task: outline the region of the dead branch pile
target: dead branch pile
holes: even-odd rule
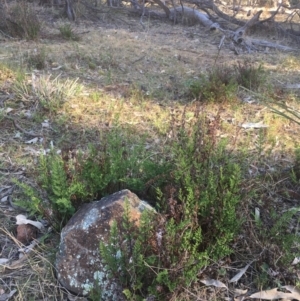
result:
[[[190,25],[201,24],[203,27],[213,31],[217,30],[223,34],[223,36],[220,41],[219,48],[223,46],[225,40],[229,41],[230,48],[238,54],[245,51],[250,52],[262,50],[269,48],[277,49],[283,51],[294,51],[298,50],[300,42],[300,30],[295,30],[293,26],[295,26],[293,19],[295,19],[295,14],[299,14],[300,6],[290,7],[294,11],[288,11],[288,15],[283,23],[276,20],[277,15],[282,15],[283,9],[288,6],[280,5],[271,12],[267,18],[261,18],[261,14],[267,10],[265,8],[256,11],[250,7],[243,8],[242,6],[231,7],[230,10],[235,12],[233,16],[228,13],[221,4],[217,4],[211,0],[180,0],[179,5],[174,2],[177,0],[172,0],[168,3],[162,0],[151,0],[153,4],[149,6],[148,0],[128,0],[124,1],[120,0],[114,0],[114,5],[110,2],[104,3],[107,5],[96,7],[87,2],[89,0],[83,0],[84,7],[94,11],[92,13],[103,12],[103,9],[120,9],[125,10],[129,13],[134,14],[140,17],[140,22],[143,26],[143,17],[147,17],[165,19],[175,23],[182,23],[186,25]],[[264,40],[251,38],[251,33],[255,28],[274,33],[276,37],[286,38],[287,45],[282,45]],[[246,12],[245,18],[237,17],[237,13]]]
[[[210,0],[79,0],[56,0],[52,2],[60,4],[56,6],[64,7],[64,14],[71,21],[75,21],[77,16],[83,17],[95,20],[104,14],[130,14],[140,17],[140,23],[144,28],[143,17],[149,17],[164,20],[175,23],[181,23],[185,25],[193,25],[198,24],[202,25],[204,30],[217,31],[223,34],[220,39],[219,48],[223,47],[226,41],[230,48],[237,54],[244,52],[263,51],[267,48],[277,49],[283,51],[295,51],[299,49],[300,39],[300,4],[289,6],[286,4],[281,4],[269,11],[268,17],[262,17],[263,13],[267,11],[265,7],[257,11],[248,6],[237,5],[228,7],[221,3]],[[0,33],[6,36],[26,38],[32,29],[38,27],[38,21],[31,22],[35,19],[30,14],[29,3],[23,0],[17,9],[9,10],[3,5],[0,6]],[[286,45],[282,45],[277,43],[259,39],[252,37],[253,30],[258,30],[273,33],[273,40],[278,38],[285,39]],[[39,0],[39,5],[49,5],[49,0]]]

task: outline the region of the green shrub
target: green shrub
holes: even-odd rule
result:
[[[292,172],[291,177],[294,183],[294,184],[298,185],[299,184],[300,176],[300,149],[299,147],[295,149],[295,160],[294,165],[292,169]]]
[[[285,212],[276,212],[273,208],[265,212],[267,212],[262,221],[259,216],[255,216],[255,223],[256,227],[255,232],[255,236],[260,245],[257,249],[261,248],[262,251],[260,263],[257,267],[258,272],[255,281],[261,289],[267,289],[274,281],[274,277],[269,272],[270,268],[276,268],[289,266],[294,259],[299,257],[299,248],[300,240],[297,226],[299,223],[299,208],[292,208]]]
[[[59,28],[59,30],[62,36],[65,40],[79,41],[80,39],[79,35],[75,33],[74,29],[72,28],[71,24],[67,23],[68,24],[61,25]]]
[[[80,164],[82,168],[81,173],[82,180],[93,193],[100,193],[100,195],[106,195],[117,191],[124,188],[127,188],[139,194],[144,193],[147,189],[148,183],[155,179],[156,186],[165,180],[161,175],[169,170],[169,166],[163,158],[159,158],[158,155],[150,152],[144,147],[145,137],[135,137],[129,131],[117,129],[104,135],[101,146],[90,145],[88,154],[79,156]]]
[[[209,71],[207,76],[201,73],[199,80],[194,80],[190,83],[189,88],[191,97],[196,98],[196,100],[200,100],[206,102],[214,102],[218,103],[231,102],[236,99],[235,94],[237,90],[237,84],[235,80],[234,71],[233,69],[225,65],[221,65]]]
[[[125,212],[122,221],[112,227],[108,246],[101,242],[100,251],[103,261],[114,280],[121,285],[128,300],[143,300],[148,296],[154,295],[159,300],[168,300],[196,280],[199,271],[209,264],[211,260],[216,261],[231,253],[230,244],[237,232],[241,223],[236,214],[236,210],[240,199],[241,172],[232,155],[226,152],[226,141],[217,142],[212,131],[198,115],[199,120],[191,130],[186,130],[183,126],[175,138],[170,149],[170,155],[173,168],[168,178],[168,183],[163,190],[158,190],[159,214],[151,212],[143,212],[139,228],[129,219],[129,214]]]
[[[10,14],[10,22],[6,21],[9,31],[12,36],[16,36],[30,40],[34,40],[38,38],[41,28],[41,24],[37,16],[36,12],[32,9],[31,4],[24,0],[22,0],[15,5],[12,10]]]
[[[266,73],[262,65],[256,66],[246,59],[244,62],[238,62],[235,66],[220,65],[215,67],[206,74],[200,74],[200,78],[197,80],[193,80],[189,85],[189,93],[192,98],[206,102],[215,102],[219,103],[236,101],[237,97],[236,94],[238,86],[241,86],[252,91],[258,91],[265,86],[267,82]]]
[[[149,239],[152,238],[153,233],[153,219],[155,219],[155,213],[147,212],[149,213],[144,212],[141,218],[139,228],[136,225],[130,218],[129,213],[128,203],[126,200],[125,207],[125,212],[121,221],[113,223],[111,228],[109,241],[107,245],[100,241],[100,251],[103,264],[107,266],[110,277],[116,280],[124,289],[124,294],[127,296],[128,300],[142,300],[141,296],[146,292],[145,288],[150,287],[153,280],[153,274],[148,265],[153,265],[157,263],[156,257],[151,254],[151,244],[149,244]]]
[[[42,210],[42,205],[43,203],[41,198],[35,189],[28,185],[24,183],[14,180],[14,183],[22,189],[24,194],[25,195],[27,199],[23,199],[17,198],[14,200],[14,204],[21,207],[22,208],[26,208],[29,215],[32,216],[38,215],[40,217],[44,215],[43,208]]]
[[[147,183],[152,182],[155,178],[155,185],[160,185],[164,180],[161,175],[169,170],[168,164],[151,154],[144,147],[143,140],[140,136],[139,141],[134,139],[129,131],[117,129],[109,133],[104,134],[101,140],[101,146],[91,145],[87,151],[83,152],[76,150],[63,149],[61,154],[57,154],[54,149],[48,154],[41,155],[37,170],[39,177],[39,185],[47,194],[50,204],[52,213],[51,217],[47,216],[52,224],[59,228],[64,225],[79,206],[85,203],[120,190],[126,188],[131,190],[141,195],[147,191]],[[37,207],[36,202],[29,202],[22,203],[28,210],[38,212],[41,216],[45,213],[42,211],[43,203],[39,202]],[[23,189],[29,200],[32,200],[32,190]]]
[[[241,86],[252,91],[257,91],[265,85],[267,81],[266,77],[266,73],[261,63],[258,67],[254,65],[254,64],[247,60],[246,60],[242,62],[238,62],[235,66],[236,78],[236,82]]]
[[[39,50],[35,50],[34,53],[28,55],[27,60],[27,64],[29,68],[32,68],[40,70],[45,69],[46,65],[46,53],[45,49],[37,49]]]

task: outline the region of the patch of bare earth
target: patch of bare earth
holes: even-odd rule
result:
[[[189,123],[194,117],[194,102],[188,96],[188,83],[219,64],[233,65],[246,59],[258,65],[263,64],[270,82],[279,101],[287,101],[299,109],[297,96],[281,90],[284,85],[299,83],[300,74],[299,55],[266,49],[265,52],[236,55],[225,44],[219,52],[218,47],[222,34],[210,32],[201,26],[186,27],[156,20],[144,20],[144,28],[140,25],[138,19],[126,15],[115,16],[96,22],[81,21],[73,28],[81,39],[77,42],[64,40],[60,34],[59,28],[66,20],[51,18],[51,10],[38,7],[37,12],[44,20],[41,38],[34,42],[2,38],[0,51],[0,258],[8,258],[11,262],[18,260],[20,244],[15,239],[16,230],[15,217],[18,213],[27,214],[13,204],[14,199],[22,196],[12,179],[28,183],[37,189],[35,169],[40,151],[49,149],[51,144],[59,148],[68,147],[84,150],[89,143],[100,141],[102,131],[107,131],[116,125],[130,125],[136,132],[149,134],[149,144],[154,148],[162,148],[169,134],[169,124],[174,114],[180,119],[184,110]],[[285,267],[277,265],[281,255],[276,248],[276,242],[271,246],[262,241],[262,236],[257,235],[253,217],[259,208],[261,218],[267,223],[272,210],[280,212],[297,206],[300,198],[299,189],[289,179],[289,172],[293,164],[294,150],[299,142],[299,125],[273,113],[256,96],[241,89],[239,93],[240,100],[227,104],[208,104],[203,107],[208,117],[213,119],[219,112],[222,121],[218,133],[218,137],[227,137],[234,152],[244,152],[248,158],[244,194],[257,187],[240,209],[245,219],[245,226],[233,244],[234,253],[231,257],[212,264],[205,272],[206,277],[217,279],[228,285],[229,290],[197,283],[189,288],[185,288],[177,300],[229,300],[238,289],[253,292],[259,291],[264,275],[269,279],[271,288],[275,283],[288,284],[297,284],[299,270],[289,262]],[[11,300],[67,300],[67,294],[56,281],[53,264],[59,238],[58,233],[51,232],[42,240],[28,258],[12,269],[0,265],[0,295],[16,290]],[[66,102],[56,111],[45,110],[37,98],[32,96],[31,90],[38,79],[50,75],[52,80],[58,75],[62,80],[70,78],[82,86],[81,92]],[[28,59],[41,51],[45,53],[45,69],[38,70],[28,64]],[[26,70],[25,86],[20,88],[23,97],[19,97],[15,84],[22,73],[18,69]],[[229,279],[248,263],[252,264],[237,283],[229,283]],[[259,123],[269,126],[265,129],[241,127],[250,123]],[[291,224],[291,231],[295,231],[295,219]],[[261,269],[266,263],[273,262],[265,269]]]

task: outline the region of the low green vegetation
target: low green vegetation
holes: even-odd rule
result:
[[[33,69],[42,70],[46,68],[47,64],[47,56],[46,51],[43,47],[42,49],[34,49],[36,50],[32,53],[27,55],[26,62],[27,60],[27,65],[29,69]]]
[[[71,24],[69,23],[67,23],[60,26],[59,25],[59,29],[61,36],[66,40],[77,41],[81,40],[80,39],[79,35],[75,32]]]
[[[29,3],[25,1],[20,1],[14,5],[9,13],[10,17],[13,21],[7,23],[8,30],[11,36],[15,37],[24,38],[28,40],[36,40],[39,36],[41,29],[42,25],[37,16],[35,11],[34,11]]]
[[[77,83],[77,79],[73,80],[67,79],[63,80],[58,76],[54,78],[50,75],[50,76],[43,75],[36,77],[33,73],[30,83],[23,77],[21,77],[14,82],[12,89],[16,95],[19,100],[37,99],[40,107],[51,114],[56,113],[67,100],[69,100],[78,94],[81,90],[82,86]]]
[[[186,128],[183,116],[180,128],[175,129],[164,154],[158,156],[146,149],[142,137],[137,140],[129,131],[117,129],[103,136],[99,145],[91,145],[84,153],[77,150],[63,149],[61,154],[57,154],[54,149],[48,155],[41,155],[38,170],[40,187],[46,191],[49,201],[48,206],[28,186],[20,184],[30,201],[16,204],[26,206],[31,213],[46,216],[57,230],[64,225],[74,212],[82,203],[122,189],[127,188],[150,199],[160,214],[146,213],[142,218],[141,227],[137,228],[126,213],[120,225],[115,224],[111,231],[111,243],[107,245],[101,244],[101,254],[105,263],[112,276],[120,282],[129,300],[142,300],[145,295],[154,295],[160,300],[164,300],[196,280],[199,271],[210,263],[226,256],[232,252],[230,245],[243,221],[237,218],[237,206],[241,200],[242,171],[235,156],[226,149],[227,144],[226,140],[217,141],[213,127],[218,128],[218,118],[209,129],[206,118],[196,110],[196,123]],[[50,204],[52,214],[46,212]],[[124,236],[126,246],[119,238]],[[116,257],[116,252],[121,253],[120,257]],[[128,244],[134,246],[127,249]],[[162,236],[157,240],[157,234]]]
[[[111,230],[111,237],[108,246],[101,242],[100,249],[101,255],[113,279],[122,285],[124,293],[129,300],[144,300],[145,296],[153,295],[159,300],[169,300],[172,295],[176,295],[185,287],[196,281],[199,271],[211,263],[228,255],[232,252],[230,244],[237,233],[242,222],[237,216],[237,207],[242,198],[240,191],[242,183],[240,166],[233,161],[237,160],[226,149],[226,141],[216,142],[214,135],[209,133],[202,115],[189,132],[182,128],[174,138],[170,146],[170,155],[173,169],[166,176],[168,183],[162,190],[158,189],[156,205],[159,215],[152,212],[145,212],[141,220],[141,225],[137,228],[129,218],[128,212],[124,215],[122,223],[114,225]]]
[[[267,82],[266,77],[266,73],[262,65],[257,66],[246,60],[242,62],[237,62],[234,66],[224,65],[226,64],[220,65],[218,64],[206,73],[199,74],[199,79],[192,81],[189,85],[191,97],[204,102],[223,103],[232,103],[238,101],[237,92],[239,85],[254,92],[266,87]]]
[[[65,224],[79,206],[86,202],[99,198],[124,188],[129,189],[141,195],[148,190],[150,194],[151,187],[147,183],[155,178],[155,184],[159,186],[166,181],[162,174],[168,174],[170,163],[147,151],[144,146],[144,139],[140,136],[138,141],[129,131],[117,129],[102,136],[101,144],[92,144],[84,151],[66,148],[59,155],[53,148],[49,154],[40,156],[37,172],[39,176],[39,184],[47,193],[50,203],[46,206],[44,202],[33,191],[29,186],[20,185],[29,198],[29,202],[17,203],[24,206],[33,214],[45,215],[44,208],[50,206],[53,213],[51,217],[46,212],[46,217],[50,218],[49,222],[54,225],[58,229]]]
[[[35,181],[34,186],[19,179],[14,181],[22,192],[22,197],[14,198],[14,204],[26,209],[30,217],[46,218],[58,233],[81,205],[123,189],[129,189],[152,204],[156,212],[145,211],[142,215],[139,226],[130,219],[127,206],[122,221],[113,223],[108,244],[99,241],[99,254],[111,278],[120,285],[127,300],[138,301],[146,300],[152,296],[159,300],[191,300],[180,296],[187,290],[202,286],[199,282],[205,273],[228,283],[229,274],[227,265],[234,266],[235,262],[251,262],[252,274],[247,279],[260,290],[295,282],[284,279],[285,273],[275,279],[270,273],[270,269],[278,271],[290,264],[293,259],[299,257],[298,210],[296,206],[285,207],[274,201],[280,195],[289,197],[289,192],[299,185],[300,152],[296,149],[294,167],[285,172],[269,168],[269,160],[277,152],[278,137],[267,140],[268,128],[247,130],[240,140],[241,125],[244,121],[251,125],[253,115],[260,121],[267,119],[258,102],[250,118],[250,109],[244,111],[239,99],[241,91],[249,93],[282,117],[299,124],[299,110],[284,102],[275,102],[270,91],[268,73],[263,65],[244,60],[231,65],[215,64],[208,72],[203,72],[185,85],[174,76],[170,76],[170,82],[163,91],[163,85],[152,88],[158,92],[151,94],[143,85],[128,83],[118,84],[114,73],[120,66],[115,52],[110,49],[96,56],[87,53],[83,50],[68,55],[67,62],[72,63],[75,59],[82,64],[76,71],[85,70],[89,80],[93,78],[93,71],[98,72],[94,78],[103,77],[103,82],[96,88],[92,84],[83,88],[78,79],[34,73],[32,69],[47,70],[47,52],[42,48],[25,56],[26,65],[30,72],[30,79],[25,73],[11,74],[8,68],[0,68],[0,80],[13,78],[10,88],[14,95],[13,101],[4,104],[6,110],[0,110],[0,121],[5,123],[5,129],[15,126],[20,132],[12,139],[19,139],[22,134],[30,133],[20,127],[29,128],[33,122],[36,129],[47,118],[52,127],[44,131],[43,141],[38,146],[41,155],[33,160],[34,164],[28,172]],[[66,40],[77,41],[78,37],[70,24],[59,26],[60,35]],[[23,23],[24,38],[33,39],[38,36],[40,26],[34,31],[31,24]],[[181,98],[180,102],[169,105],[161,101],[169,91]],[[101,301],[101,283],[96,283],[90,299]],[[235,111],[221,116],[227,104],[234,104]],[[1,147],[1,154],[8,149],[4,143]],[[56,146],[46,151],[48,143]],[[23,13],[30,13],[24,5]],[[172,90],[172,79],[177,90]],[[33,113],[27,115],[24,107]],[[153,101],[154,94],[160,101]],[[19,102],[21,110],[17,113]]]

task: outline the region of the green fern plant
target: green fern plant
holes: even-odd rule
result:
[[[127,200],[125,200],[125,211],[121,220],[114,222],[111,227],[109,240],[107,245],[100,241],[100,248],[101,260],[106,267],[110,277],[120,285],[124,289],[123,292],[128,300],[143,300],[142,296],[146,294],[153,281],[154,275],[150,267],[157,263],[157,258],[151,254],[151,246],[148,240],[152,238],[154,226],[151,220],[153,220],[155,213],[144,211],[140,221],[139,227],[130,219],[129,208],[129,204]]]
[[[27,211],[30,216],[34,216],[36,215],[41,216],[43,215],[42,208],[42,200],[35,189],[30,186],[15,179],[14,182],[16,185],[22,189],[25,196],[25,200],[23,197],[22,199],[18,198],[15,199],[14,204],[23,208],[26,208]]]
[[[50,153],[41,155],[37,169],[39,185],[47,194],[50,206],[51,215],[46,215],[58,229],[63,226],[81,204],[100,198],[106,195],[120,190],[126,188],[141,194],[146,190],[146,186],[149,181],[158,186],[164,181],[160,175],[168,171],[169,165],[163,160],[157,159],[148,152],[144,147],[143,140],[133,140],[130,132],[123,129],[122,133],[117,129],[103,137],[101,147],[92,144],[86,152],[64,149],[59,155],[53,148]],[[49,205],[41,201],[36,191],[24,183],[20,185],[30,202],[25,201],[22,204],[33,214],[45,215],[44,207],[48,207]]]
[[[299,217],[296,215],[299,211],[298,207],[288,211],[280,214],[276,213],[275,211],[271,212],[271,218],[274,223],[270,230],[266,234],[268,238],[268,241],[277,245],[282,249],[284,256],[279,260],[285,265],[293,261],[294,258],[299,256],[299,252],[298,247],[300,243],[300,238],[297,232],[290,232],[289,227],[292,222],[299,224]]]

